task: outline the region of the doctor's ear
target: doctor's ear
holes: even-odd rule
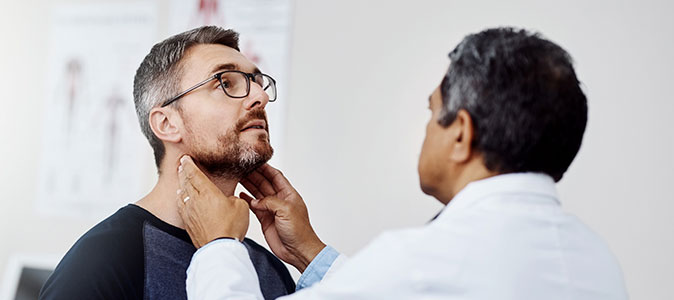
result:
[[[155,107],[150,111],[149,118],[149,124],[154,134],[161,140],[167,142],[177,143],[182,140],[181,129],[183,125],[182,119],[176,112],[169,109],[170,108]]]
[[[475,130],[471,115],[466,110],[460,109],[457,113],[455,120],[450,124],[452,141],[450,158],[456,162],[466,162],[471,158],[473,150],[473,142],[475,138]]]

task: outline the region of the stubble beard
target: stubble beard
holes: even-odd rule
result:
[[[242,141],[240,137],[242,128],[251,120],[259,119],[266,120],[266,115],[263,109],[256,109],[249,113],[223,135],[219,136],[216,149],[210,151],[198,145],[193,145],[193,150],[191,155],[203,168],[208,173],[212,176],[224,179],[240,180],[265,163],[273,156],[273,149],[268,141],[269,134],[259,134],[256,142],[252,144]],[[189,127],[188,130],[194,136]]]

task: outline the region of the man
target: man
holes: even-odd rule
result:
[[[439,87],[430,95],[429,104],[432,115],[427,127],[418,167],[421,189],[447,206],[434,220],[425,226],[382,234],[348,261],[321,242],[311,228],[302,199],[278,170],[264,165],[242,182],[256,199],[241,194],[242,199],[222,195],[199,170],[189,157],[184,157],[178,171],[182,183],[178,203],[187,227],[192,229],[192,238],[204,246],[195,254],[188,270],[187,287],[189,299],[225,299],[235,295],[239,299],[258,299],[262,297],[255,281],[255,273],[240,241],[247,227],[245,217],[248,204],[260,221],[273,252],[304,272],[297,286],[308,286],[287,299],[627,299],[620,267],[603,241],[577,219],[561,210],[554,183],[560,180],[579,150],[587,121],[587,105],[568,54],[556,44],[523,30],[498,28],[467,36],[450,54],[451,64]]]
[[[217,27],[201,27],[171,37],[155,45],[138,68],[134,83],[134,101],[142,130],[152,146],[159,175],[158,183],[149,194],[134,204],[130,204],[97,225],[81,237],[64,257],[42,289],[40,299],[185,299],[185,273],[195,249],[178,214],[175,198],[178,180],[175,170],[180,156],[188,154],[196,158],[220,191],[225,194],[233,194],[235,187],[244,175],[269,160],[273,152],[269,140],[265,109],[268,102],[276,100],[276,88],[274,80],[261,72],[238,51],[238,33]],[[243,244],[259,278],[259,286],[265,298],[273,298],[293,292],[295,287],[286,267],[269,252],[251,240],[245,239]]]

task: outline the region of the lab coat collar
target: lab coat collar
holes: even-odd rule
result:
[[[558,198],[553,178],[546,174],[540,173],[513,173],[507,174],[499,175],[476,181],[471,182],[454,197],[445,208],[441,214],[449,210],[455,210],[467,207],[481,200],[504,194],[515,194],[536,196],[553,201],[559,204]]]

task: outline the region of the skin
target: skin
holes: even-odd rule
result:
[[[265,164],[241,182],[251,192],[254,198],[242,195],[260,221],[266,238],[272,251],[281,259],[296,267],[301,273],[325,245],[320,240],[311,226],[305,204],[299,194],[279,171]],[[438,121],[442,105],[439,86],[429,98],[429,108],[432,116],[427,125],[425,138],[419,160],[418,171],[422,190],[444,204],[449,203],[454,196],[470,182],[497,175],[487,169],[484,165],[482,156],[472,146],[472,142],[475,137],[475,129],[469,113],[463,109],[459,111],[455,120],[447,127],[439,126]],[[188,225],[199,229],[200,234],[192,239],[200,240],[201,246],[215,236],[223,236],[236,237],[241,236],[246,212],[243,208],[239,207],[240,199],[226,196],[205,181],[205,177],[189,158],[185,158],[179,172],[183,189],[179,194],[177,202]],[[212,199],[218,199],[237,209],[226,212],[230,215],[225,216],[219,205],[212,204]],[[191,198],[186,202],[182,201],[187,196]]]
[[[198,248],[215,239],[223,237],[234,238],[242,242],[249,224],[248,202],[234,196],[226,196],[194,163],[190,157],[184,156],[181,160],[181,165],[179,169],[179,177],[182,189],[177,191],[180,200],[177,202],[179,215],[185,220],[186,228],[194,244]],[[238,221],[225,223],[216,230],[211,230],[205,225],[217,223],[221,220],[234,220]],[[187,205],[187,202],[193,203],[194,201],[185,200],[188,195],[198,198],[201,205]]]
[[[252,83],[249,95],[245,98],[237,99],[227,97],[217,85],[217,81],[213,81],[189,93],[179,100],[182,114],[170,106],[153,108],[150,113],[149,122],[154,134],[165,144],[166,154],[160,166],[160,175],[157,183],[151,192],[136,203],[162,220],[177,227],[187,229],[175,203],[176,191],[180,185],[177,170],[180,158],[196,148],[216,150],[221,146],[217,144],[217,138],[229,130],[251,110],[259,108],[264,109],[270,99],[260,86]],[[180,91],[184,90],[216,73],[214,67],[225,64],[233,64],[237,70],[251,73],[257,70],[256,66],[234,49],[221,45],[204,44],[194,46],[187,51],[181,62],[183,66],[183,75],[180,82]],[[231,179],[205,174],[209,180],[223,195],[232,196],[239,179]],[[251,129],[241,132],[240,139],[244,142],[253,145],[268,142],[267,132],[261,129]],[[267,138],[260,140],[260,134]]]
[[[484,165],[483,156],[471,146],[475,138],[475,129],[470,114],[464,109],[459,110],[454,121],[446,127],[442,127],[438,122],[441,115],[442,103],[442,97],[439,85],[429,97],[429,109],[431,113],[431,117],[426,126],[426,134],[418,164],[418,171],[421,189],[425,193],[434,197],[443,204],[448,204],[454,196],[470,182],[497,175],[497,173],[488,170]]]
[[[240,198],[225,195],[211,183],[190,157],[184,156],[178,171],[181,185],[176,202],[193,241],[198,248],[217,238],[228,237],[241,240],[248,228],[248,208],[253,211],[261,225],[265,238],[273,253],[282,260],[294,266],[302,273],[308,265],[326,245],[319,239],[310,224],[306,206],[302,198],[280,171],[266,164],[262,166],[241,181],[245,188],[253,194],[255,198],[242,193]]]

